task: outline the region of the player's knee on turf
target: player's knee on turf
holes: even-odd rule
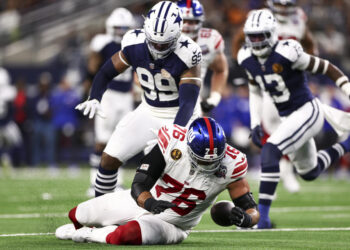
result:
[[[106,241],[108,244],[121,245],[141,245],[142,243],[141,230],[139,223],[136,221],[131,221],[126,224],[118,227],[116,230],[106,236]]]
[[[104,152],[102,155],[101,162],[101,166],[103,169],[110,170],[117,170],[122,164],[122,162],[118,159],[109,155],[108,154]]]
[[[282,156],[282,155],[281,151],[277,148],[277,146],[271,143],[267,143],[263,145],[263,146],[261,154],[262,169],[263,171],[265,170],[274,172],[278,172],[279,170],[279,162]]]

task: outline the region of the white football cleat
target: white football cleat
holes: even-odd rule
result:
[[[300,185],[297,179],[296,178],[295,174],[293,171],[293,166],[291,162],[286,159],[282,158],[280,162],[280,177],[282,181],[284,187],[287,191],[291,193],[295,193],[300,191]]]
[[[106,243],[106,238],[108,234],[114,231],[117,227],[118,226],[108,226],[100,228],[90,227],[83,227],[75,231],[71,239],[75,242],[82,243],[87,242]]]
[[[76,230],[73,224],[66,224],[61,226],[56,229],[55,234],[56,238],[63,240],[71,240],[72,238],[72,236]]]

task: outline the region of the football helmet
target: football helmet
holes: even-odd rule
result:
[[[260,10],[255,10],[250,12],[246,21],[243,29],[245,36],[246,45],[250,47],[254,55],[258,57],[264,57],[268,56],[271,51],[271,49],[274,45],[277,42],[278,38],[276,30],[276,21],[271,11],[267,9],[262,9]]]
[[[123,36],[127,31],[135,26],[135,22],[133,16],[130,11],[124,8],[116,8],[110,15],[106,20],[105,24],[106,26],[106,33],[112,36],[115,41],[119,43],[122,39]]]
[[[189,152],[191,164],[194,168],[196,168],[200,171],[209,174],[215,173],[219,168],[222,160],[225,154],[225,150],[226,140],[225,135],[223,129],[214,119],[207,117],[202,117],[204,118],[199,118],[193,121],[189,127],[187,137],[188,152]]]
[[[198,36],[199,31],[205,19],[203,6],[201,4],[198,0],[182,0],[177,2],[177,4],[180,8],[181,9],[184,21],[182,32],[189,36],[192,39],[196,39]]]
[[[145,19],[144,24],[144,29],[146,38],[146,42],[149,50],[152,56],[155,60],[164,58],[170,54],[171,52],[175,50],[178,38],[180,37],[183,24],[183,20],[181,12],[179,8],[176,4],[169,1],[162,1],[153,6],[152,8],[148,13]]]
[[[274,15],[279,22],[287,22],[289,17],[295,14],[296,14],[297,9],[296,4],[296,0],[268,0],[267,3],[268,7],[271,9]]]

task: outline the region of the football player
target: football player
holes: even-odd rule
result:
[[[103,65],[94,78],[89,99],[78,105],[77,109],[92,118],[95,114],[106,117],[100,104],[101,98],[109,82],[115,77],[130,67],[135,71],[143,89],[142,102],[134,111],[127,114],[117,125],[104,150],[99,167],[95,184],[95,195],[98,196],[113,191],[117,182],[117,170],[124,162],[143,150],[147,146],[147,142],[156,137],[151,129],[157,130],[165,123],[174,123],[185,127],[190,120],[194,120],[200,113],[200,107],[197,103],[201,82],[200,73],[201,49],[193,40],[181,33],[183,23],[181,11],[177,5],[169,1],[161,1],[150,10],[145,18],[143,29],[136,29],[128,31],[124,36],[121,43],[121,50],[117,52]]]
[[[202,51],[201,73],[201,77],[203,81],[209,68],[212,72],[210,91],[204,88],[201,89],[200,95],[203,99],[201,103],[202,112],[207,113],[209,112],[218,105],[221,99],[221,94],[224,89],[227,82],[228,72],[228,65],[226,57],[224,53],[224,41],[221,35],[217,30],[208,28],[203,28],[202,25],[205,19],[203,6],[201,4],[198,0],[182,0],[178,2],[178,4],[182,11],[184,22],[182,32],[190,37],[201,47]],[[203,97],[208,96],[207,99]]]
[[[288,39],[294,39],[300,42],[306,52],[314,55],[318,55],[318,50],[317,45],[310,31],[307,26],[307,17],[302,9],[296,5],[296,0],[268,0],[267,5],[273,13],[276,19],[276,31],[279,40]],[[279,125],[280,121],[277,110],[274,106],[273,101],[266,95],[263,100],[263,106],[264,106],[262,118],[262,133],[264,133],[264,142]],[[280,162],[281,180],[283,181],[283,185],[290,193],[298,192],[300,189],[300,185],[293,171],[293,166],[287,157],[283,157]],[[245,39],[243,30],[243,26],[233,39],[232,48],[234,58],[236,59],[239,48],[243,45]]]
[[[251,12],[244,25],[244,31],[246,38],[246,46],[242,47],[238,54],[238,62],[246,71],[249,79],[252,138],[254,143],[259,144],[261,137],[260,130],[262,93],[271,97],[277,109],[282,122],[268,139],[266,144],[262,145],[261,160],[261,172],[259,194],[259,209],[261,217],[257,228],[270,228],[271,224],[269,216],[269,209],[280,177],[279,162],[283,154],[287,155],[295,167],[298,174],[305,180],[311,181],[316,178],[334,162],[350,150],[350,137],[344,141],[324,150],[317,151],[313,137],[321,130],[324,122],[324,117],[332,124],[342,124],[343,132],[350,130],[348,114],[321,104],[318,99],[312,95],[305,78],[305,71],[323,74],[332,79],[345,94],[350,98],[350,83],[347,77],[338,68],[328,61],[304,52],[299,42],[292,40],[284,40],[278,41],[276,30],[276,21],[270,10],[264,9]],[[340,125],[334,125],[335,130]]]
[[[95,124],[94,128],[95,132],[95,146],[94,153],[90,155],[90,161],[91,171],[90,176],[91,186],[88,190],[88,196],[95,196],[94,186],[98,167],[101,160],[101,156],[104,149],[118,122],[128,113],[133,110],[133,95],[131,91],[133,78],[131,68],[130,68],[120,74],[109,82],[106,92],[103,95],[101,101],[101,107],[104,111],[107,119],[104,119],[99,116],[95,116]],[[135,26],[135,22],[132,14],[126,8],[116,8],[105,21],[106,30],[106,34],[98,34],[91,40],[90,47],[91,52],[89,56],[88,67],[88,72],[91,79],[97,72],[100,67],[117,51],[121,50],[121,41],[123,36],[127,31]]]
[[[228,214],[227,219],[229,225],[236,225],[242,227],[251,227],[259,221],[259,213],[245,177],[247,170],[247,160],[244,154],[227,144],[222,127],[213,119],[205,117],[194,120],[188,129],[177,125],[163,126],[158,133],[158,143],[149,154],[145,156],[134,178],[131,190],[118,191],[81,203],[69,212],[69,217],[73,224],[67,224],[60,227],[56,230],[56,237],[60,239],[72,239],[77,242],[94,242],[121,245],[162,244],[176,244],[186,239],[191,229],[199,223],[205,210],[213,204],[218,195],[226,188],[235,206]]]
[[[5,68],[0,67],[0,165],[7,165],[1,161],[4,155],[7,156],[8,160],[7,164],[11,164],[10,159],[7,154],[9,150],[16,146],[20,146],[22,142],[22,137],[19,129],[17,125],[13,120],[14,111],[13,108],[13,100],[15,99],[17,92],[16,88],[9,83],[11,83],[10,76]]]

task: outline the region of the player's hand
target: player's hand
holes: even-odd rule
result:
[[[89,119],[92,119],[95,115],[95,114],[99,116],[104,119],[107,117],[105,115],[98,100],[94,99],[92,100],[88,100],[82,103],[78,104],[75,108],[76,109],[83,112],[84,117],[85,116],[89,115]]]
[[[170,202],[162,200],[157,200],[153,198],[149,198],[145,201],[144,206],[144,208],[150,212],[154,214],[158,214],[169,208],[173,207],[177,206],[176,205]]]
[[[202,100],[200,104],[201,104],[201,108],[203,112],[204,113],[208,113],[215,107],[214,105],[207,102],[207,100]]]
[[[231,224],[233,224],[240,227],[250,227],[251,225],[252,220],[251,216],[244,211],[239,207],[233,207],[231,211],[230,217],[229,217]]]
[[[260,148],[262,147],[262,143],[261,140],[264,134],[263,130],[260,125],[257,125],[251,132],[250,137],[251,137],[254,144]]]
[[[201,102],[201,106],[202,110],[204,113],[208,113],[209,112],[219,104],[221,99],[221,94],[219,92],[215,91],[211,92],[209,97]]]

